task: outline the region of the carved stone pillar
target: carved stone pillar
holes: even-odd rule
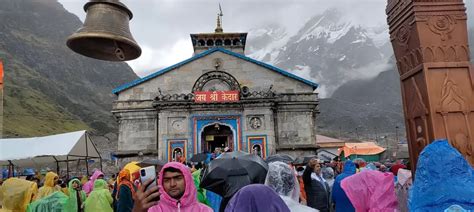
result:
[[[395,54],[400,77],[409,147],[412,169],[414,170],[419,154],[423,148],[435,139],[448,138],[449,142],[461,152],[470,163],[474,165],[473,147],[474,143],[474,112],[474,98],[473,94],[474,80],[474,72],[469,61],[469,52],[465,8],[462,0],[389,0],[386,10],[390,33],[390,37]]]

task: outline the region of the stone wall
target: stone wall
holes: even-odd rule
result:
[[[119,124],[118,147],[118,151],[128,151],[150,149],[157,149],[156,142],[156,136],[157,112],[154,110],[137,110],[133,111],[123,111],[115,114],[118,119]]]
[[[123,91],[118,96],[118,101],[131,100],[150,100],[154,98],[159,94],[159,89],[162,93],[173,94],[184,94],[191,93],[195,82],[201,75],[207,72],[216,70],[215,66],[216,60],[220,61],[219,71],[224,71],[234,76],[241,86],[248,86],[251,91],[258,90],[268,90],[271,86],[274,91],[280,93],[300,93],[313,92],[312,86],[288,77],[276,72],[233,56],[220,52],[215,52],[184,65],[162,75]]]

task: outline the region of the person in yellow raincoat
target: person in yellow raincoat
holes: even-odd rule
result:
[[[88,182],[89,179],[88,179],[87,175],[83,175],[81,179],[81,185],[83,185]]]
[[[0,212],[11,212],[22,211],[20,212],[26,211],[28,205],[34,198],[38,191],[37,184],[33,182],[21,179],[15,178],[8,178],[3,184],[0,190],[0,196],[2,196],[2,207],[4,207],[0,209]]]
[[[36,196],[36,200],[40,199],[49,195],[55,192],[56,191],[61,191],[61,188],[57,185],[59,178],[59,177],[56,173],[52,172],[48,172],[45,177],[45,179],[43,187],[39,188],[37,198]]]
[[[89,195],[84,204],[84,211],[87,212],[94,212],[98,211],[103,212],[113,212],[111,205],[113,203],[113,199],[110,192],[109,192],[106,181],[101,179],[97,179],[94,183],[94,187],[92,191]]]

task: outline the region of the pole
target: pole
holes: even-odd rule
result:
[[[88,161],[88,139],[87,141],[88,136],[86,132],[85,134],[86,146],[86,155],[85,159],[86,165],[86,172],[87,176],[89,176],[89,172]]]
[[[159,112],[157,108],[156,113],[157,111],[156,120],[156,145],[157,155],[157,159],[163,159],[160,154],[160,147],[159,142],[160,144],[159,133]]]
[[[56,168],[57,174],[60,175],[59,171],[60,173],[59,162],[55,156],[53,156],[53,158],[56,162],[57,167]]]
[[[12,162],[10,161],[12,160],[8,160],[9,164],[8,169],[8,178],[13,177],[14,175],[14,166]]]
[[[69,158],[67,157],[69,157],[67,154],[66,159],[66,177],[69,181]]]
[[[3,136],[3,92],[4,94],[3,89],[4,86],[3,81],[4,75],[3,64],[1,60],[0,61],[0,138],[4,137]]]

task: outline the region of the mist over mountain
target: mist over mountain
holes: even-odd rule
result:
[[[320,84],[319,92],[321,97],[330,97],[337,88],[349,80],[373,77],[388,67],[386,62],[394,54],[389,41],[388,29],[386,25],[374,26],[365,26],[354,22],[347,16],[336,8],[327,9],[324,13],[314,16],[305,23],[303,27],[293,34],[289,33],[283,28],[275,24],[249,31],[249,56],[292,71],[296,74],[315,81]]]
[[[5,0],[0,8],[0,58],[3,62],[5,71],[4,130],[4,137],[29,136],[37,136],[83,129],[90,129],[93,133],[102,135],[112,132],[117,133],[117,124],[110,112],[112,103],[115,97],[111,92],[114,87],[137,78],[136,74],[132,70],[125,62],[116,63],[101,61],[84,57],[73,52],[66,47],[66,39],[82,25],[81,21],[74,15],[65,10],[56,0]]]

